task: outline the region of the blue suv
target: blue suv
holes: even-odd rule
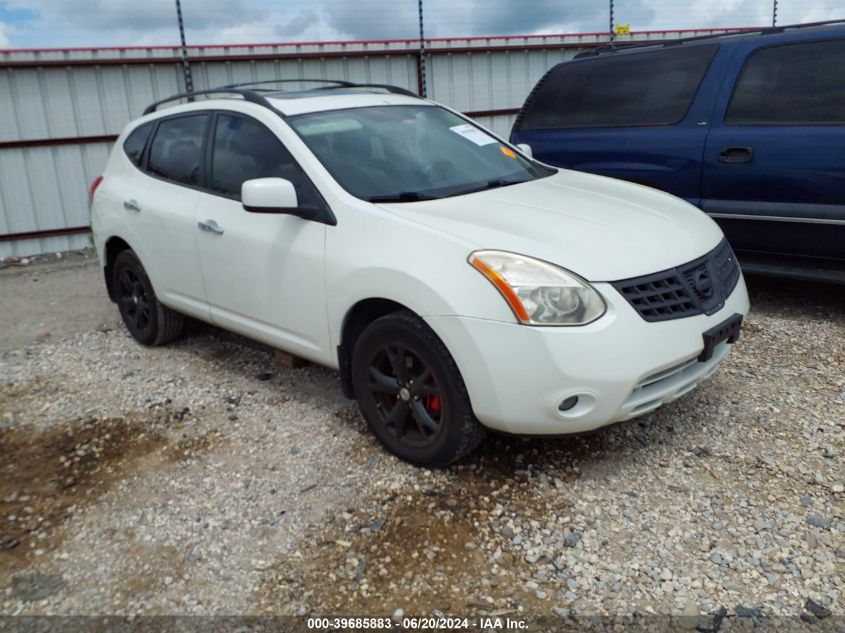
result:
[[[513,126],[511,141],[531,146],[535,158],[550,164],[620,178],[670,192],[701,208],[720,224],[747,272],[845,283],[845,21],[778,28],[647,45],[598,49],[553,67],[530,93]]]

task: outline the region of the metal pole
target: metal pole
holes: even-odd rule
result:
[[[776,27],[777,18],[778,0],[773,0],[772,26],[772,27]]]
[[[612,47],[613,46],[614,38],[614,0],[609,0],[609,46]]]
[[[418,0],[419,34],[419,41],[418,84],[420,96],[424,98],[427,96],[426,73],[426,59],[424,33],[423,6],[423,0]]]
[[[180,0],[175,0],[181,44],[181,56],[184,74],[186,92],[191,93],[194,91],[191,68],[188,56]]]

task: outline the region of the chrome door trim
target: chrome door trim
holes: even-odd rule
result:
[[[749,214],[715,213],[706,212],[710,217],[715,218],[753,220],[759,220],[816,224],[835,225],[845,225],[845,220],[797,217],[777,216]]]

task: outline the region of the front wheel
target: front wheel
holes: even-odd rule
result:
[[[387,449],[405,461],[425,467],[443,467],[457,460],[475,449],[484,439],[484,429],[474,417],[464,382],[452,357],[441,340],[420,318],[409,312],[398,312],[377,319],[362,332],[355,345],[352,358],[352,381],[362,415],[375,435]]]
[[[142,344],[152,346],[161,345],[179,337],[184,326],[184,316],[166,307],[158,301],[148,276],[136,254],[131,250],[125,250],[116,257],[113,268],[113,285],[119,310],[125,325],[133,337]]]

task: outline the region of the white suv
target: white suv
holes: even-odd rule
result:
[[[695,207],[665,193],[621,181],[552,168],[531,159],[530,148],[513,146],[456,112],[395,87],[334,82],[317,89],[283,92],[230,86],[204,95],[211,98],[166,108],[154,104],[120,136],[103,175],[91,188],[93,232],[109,293],[131,334],[142,344],[159,345],[178,337],[187,314],[340,371],[344,394],[356,398],[369,427],[391,452],[415,464],[443,467],[478,446],[486,428],[514,434],[558,435],[586,431],[643,414],[688,392],[714,371],[737,337],[750,302],[735,258],[717,225]]]

